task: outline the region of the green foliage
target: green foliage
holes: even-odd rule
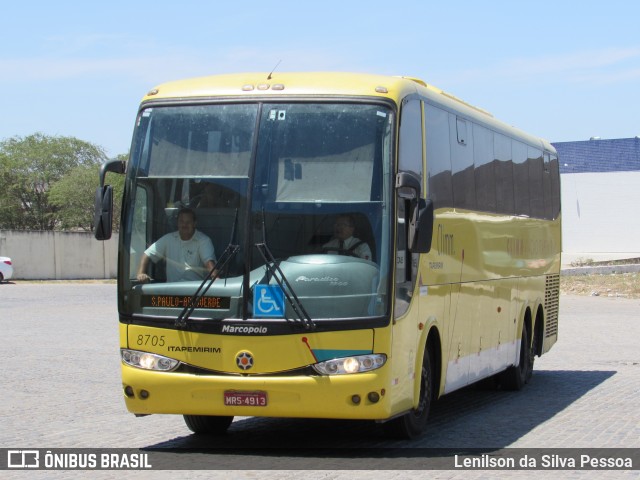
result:
[[[88,231],[92,229],[94,207],[93,202],[93,196],[98,183],[99,166],[91,165],[79,165],[70,170],[68,174],[52,185],[48,193],[49,202],[56,210],[58,223],[56,227],[63,230],[79,229]]]
[[[93,203],[95,190],[98,185],[98,174],[100,166],[107,158],[104,150],[100,147],[73,137],[52,137],[38,133],[25,137],[13,137],[0,142],[0,229],[38,230],[71,229],[91,230],[93,221]],[[114,178],[112,183],[116,189],[118,203],[122,193],[123,178]]]

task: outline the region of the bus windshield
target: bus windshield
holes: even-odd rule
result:
[[[391,231],[392,145],[393,112],[388,106],[358,103],[295,103],[198,104],[185,106],[161,105],[144,108],[138,117],[123,211],[123,247],[120,253],[121,283],[123,313],[159,319],[177,316],[212,267],[229,245],[237,246],[235,255],[223,266],[216,265],[218,277],[194,309],[193,320],[253,319],[288,320],[298,315],[286,300],[290,294],[296,297],[314,321],[388,316]],[[183,234],[184,215],[195,222],[195,230]],[[276,266],[286,282],[274,277],[272,266]]]

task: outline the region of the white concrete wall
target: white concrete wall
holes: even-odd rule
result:
[[[0,256],[7,256],[12,259],[15,279],[96,279],[115,278],[117,270],[117,235],[105,242],[95,240],[92,233],[39,231],[14,231],[0,230]]]
[[[567,265],[576,261],[590,259],[597,261],[640,257],[640,172],[615,172],[613,173],[587,173],[565,174],[561,176],[561,188],[563,231],[563,264]]]

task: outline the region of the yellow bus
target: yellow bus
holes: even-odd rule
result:
[[[416,78],[342,73],[246,74],[199,78],[160,85],[144,96],[138,113],[129,161],[103,164],[96,196],[96,238],[111,237],[112,188],[104,183],[107,171],[126,174],[119,243],[118,298],[123,394],[127,409],[136,415],[180,413],[193,433],[225,432],[235,416],[366,419],[382,423],[390,435],[412,438],[423,432],[433,400],[485,378],[507,389],[521,389],[531,378],[534,358],[548,351],[557,339],[561,236],[558,156],[551,144],[498,121],[492,115]]]

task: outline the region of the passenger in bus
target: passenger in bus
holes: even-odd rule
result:
[[[166,260],[166,277],[168,282],[201,280],[208,276],[218,274],[214,269],[216,260],[213,244],[209,237],[196,229],[196,216],[194,211],[188,208],[182,208],[178,214],[178,230],[167,234],[163,236],[148,248],[144,252],[140,261],[137,273],[137,280],[143,283],[148,283],[152,279],[147,273],[150,260],[156,263],[161,260]]]
[[[334,224],[334,235],[332,239],[323,246],[323,251],[327,253],[356,256],[368,260],[372,261],[372,254],[370,248],[366,242],[354,237],[355,227],[355,220],[353,216],[345,214],[338,216]]]
[[[202,193],[192,200],[192,207],[195,202],[195,208],[211,208],[216,206],[216,194],[214,185],[210,183],[206,183],[204,187]]]

